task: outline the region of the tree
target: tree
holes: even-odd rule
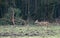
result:
[[[15,6],[16,8],[15,1],[16,0],[13,0],[11,1],[13,5],[11,5],[12,9],[11,7],[12,12],[11,16],[11,20],[13,24],[14,26],[15,24],[14,14],[15,14],[13,7],[14,9]]]

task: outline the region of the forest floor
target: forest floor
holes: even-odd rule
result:
[[[7,26],[0,26],[0,38],[60,38],[60,26],[58,25],[51,25],[47,27],[48,26],[33,26],[35,25],[31,26],[33,25],[29,26],[20,26],[16,25],[14,28],[11,24],[11,26],[9,25]]]

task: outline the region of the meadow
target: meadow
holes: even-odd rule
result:
[[[2,26],[1,24],[0,29],[0,38],[60,38],[60,25],[55,25],[57,24],[54,25],[52,24],[47,27],[45,26],[35,26],[37,25],[24,26],[16,25],[15,27],[12,25],[8,25]]]

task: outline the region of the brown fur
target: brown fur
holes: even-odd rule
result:
[[[39,25],[43,26],[41,25],[45,26],[49,25],[49,22],[45,21],[38,22],[40,21],[37,20],[34,22],[38,25]]]

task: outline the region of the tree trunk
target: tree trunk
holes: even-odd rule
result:
[[[35,0],[35,13],[37,13],[37,0]]]
[[[30,0],[27,0],[27,10],[28,14],[27,21],[29,26],[30,16],[30,12],[29,7],[30,9],[29,5],[30,7]]]
[[[13,4],[11,9],[12,11],[12,17],[11,15],[12,24],[15,25],[14,15],[15,11],[14,13],[14,7],[16,7],[15,2],[15,0],[12,0],[12,4]]]
[[[12,11],[11,16],[11,20],[13,25],[15,25],[14,18],[14,10],[15,9],[11,8]]]

